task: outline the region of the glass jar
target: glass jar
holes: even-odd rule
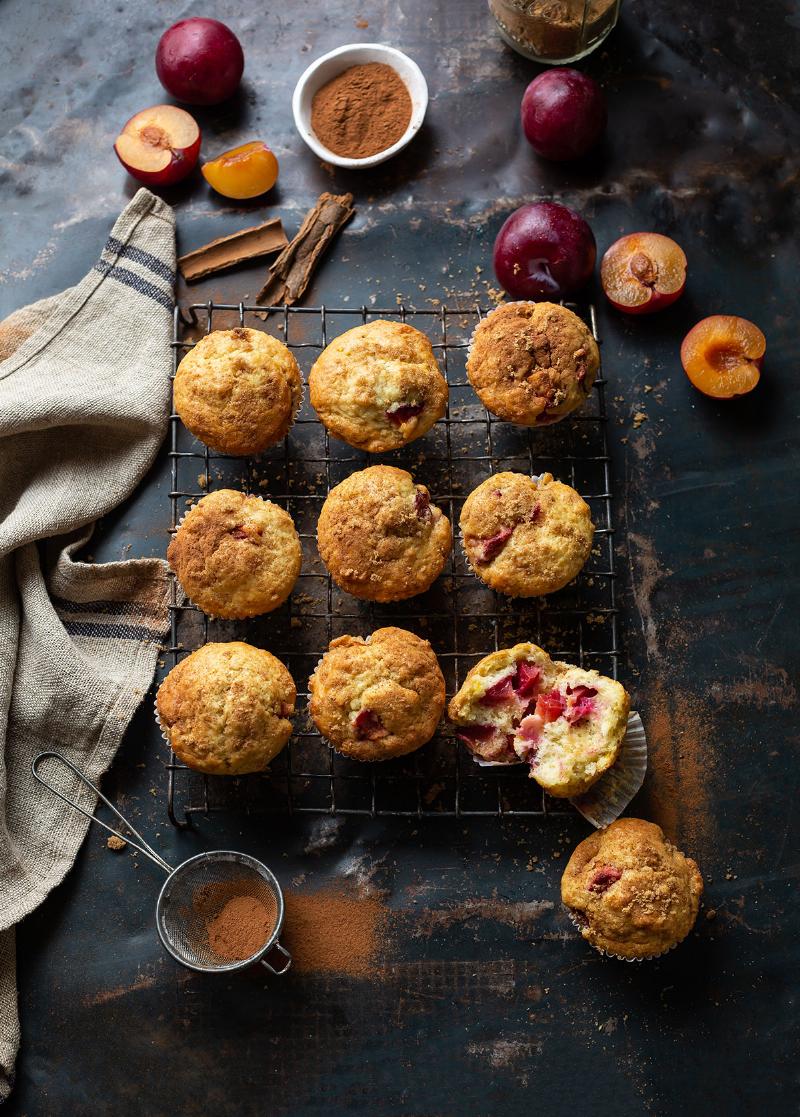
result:
[[[534,61],[552,64],[573,62],[583,57],[600,45],[617,23],[621,0],[488,0],[489,7],[503,39],[517,52]]]

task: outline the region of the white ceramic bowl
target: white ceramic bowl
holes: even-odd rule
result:
[[[307,68],[298,81],[293,94],[292,107],[296,127],[305,142],[318,157],[337,166],[355,169],[372,167],[390,158],[406,146],[418,131],[424,118],[428,101],[427,83],[422,72],[415,62],[399,50],[381,44],[348,44],[335,49],[318,58]],[[412,101],[412,112],[409,124],[403,136],[392,146],[371,156],[360,158],[347,158],[333,153],[320,142],[311,127],[311,109],[313,96],[326,83],[352,65],[377,62],[389,65],[396,71],[407,87]]]

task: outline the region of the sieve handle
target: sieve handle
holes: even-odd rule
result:
[[[286,962],[282,968],[276,969],[265,959],[261,959],[261,964],[271,973],[276,976],[281,976],[287,973],[292,964],[292,957],[288,950],[281,945],[277,940],[269,951],[270,955],[274,952],[278,952]]]
[[[139,851],[168,873],[172,873],[173,869],[149,844],[134,827],[87,776],[60,752],[46,751],[37,755],[32,764],[32,773],[35,779],[59,798],[82,814]],[[133,841],[127,834],[123,834],[81,806],[78,802],[69,798],[44,778],[40,772],[41,765],[48,760],[56,761],[67,768],[100,799],[139,841]]]

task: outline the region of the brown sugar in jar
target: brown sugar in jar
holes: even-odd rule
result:
[[[312,98],[311,126],[319,141],[333,153],[344,158],[361,159],[383,152],[401,139],[408,127],[412,113],[412,101],[407,87],[395,70],[387,64],[372,62],[351,66],[321,87]]]

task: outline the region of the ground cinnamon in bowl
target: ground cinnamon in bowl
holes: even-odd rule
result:
[[[321,87],[312,98],[311,126],[319,141],[333,153],[345,158],[360,159],[375,155],[394,145],[406,132],[412,116],[412,100],[406,85],[393,68],[387,64],[372,62],[351,66]]]

